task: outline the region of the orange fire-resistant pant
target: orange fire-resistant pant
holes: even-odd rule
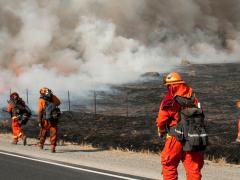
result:
[[[177,168],[179,164],[181,160],[183,164],[186,171],[186,174],[187,180],[200,180],[201,178],[201,170],[203,166],[204,162],[204,156],[203,152],[184,152],[182,149],[182,144],[173,136],[169,136],[171,137],[167,137],[165,145],[163,150],[161,154],[162,171],[163,177],[164,180],[176,180],[178,179],[178,175]]]
[[[54,148],[56,147],[57,139],[57,123],[55,122],[50,122],[46,120],[43,120],[42,124],[42,128],[40,134],[40,145],[44,145],[47,135],[48,128],[49,130],[50,128],[50,142],[52,147]]]
[[[238,128],[238,135],[237,137],[240,141],[240,119],[238,119],[238,126],[237,124]]]
[[[12,119],[12,128],[13,138],[13,142],[17,143],[19,138],[23,138],[24,135],[22,130],[21,127],[20,122],[19,124],[18,118],[14,117]]]

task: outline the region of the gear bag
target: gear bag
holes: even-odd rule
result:
[[[45,101],[45,109],[44,107],[45,115],[45,119],[52,122],[57,122],[61,114],[60,108],[53,103],[48,101]]]
[[[179,112],[179,120],[175,128],[174,129],[174,134],[178,140],[182,142],[183,144],[183,151],[204,151],[208,144],[208,136],[206,130],[204,121],[205,117],[203,112],[201,108],[196,107],[194,104],[194,98],[189,99],[180,97],[178,97],[180,96],[176,97],[176,101],[181,105],[181,109]]]

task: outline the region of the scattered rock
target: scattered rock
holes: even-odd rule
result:
[[[190,65],[192,63],[187,59],[182,59],[181,61],[181,65]]]
[[[161,75],[157,72],[147,72],[143,74],[142,73],[141,77],[148,78],[159,78],[160,76]]]

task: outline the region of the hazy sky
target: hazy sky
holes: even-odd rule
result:
[[[70,90],[79,94],[94,88],[98,88],[101,84],[117,84],[136,80],[142,73],[151,71],[164,72],[169,71],[180,63],[183,58],[195,63],[240,62],[240,0],[167,0],[50,0],[30,0],[12,1],[0,0],[0,92],[8,91],[10,87],[16,89],[38,89],[43,86],[47,86],[54,90]]]

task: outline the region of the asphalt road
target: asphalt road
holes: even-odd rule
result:
[[[130,180],[139,179],[143,179],[145,178],[136,177],[125,175],[108,172],[101,171],[94,169],[88,169],[85,167],[78,166],[74,166],[46,160],[36,159],[15,154],[10,154],[6,152],[0,152],[0,179],[9,180],[67,180],[107,180],[126,179]]]
[[[145,179],[143,177],[150,179],[162,179],[161,172],[161,167],[159,155],[155,154],[147,153],[123,152],[118,150],[104,150],[87,146],[80,146],[66,143],[65,145],[57,146],[57,152],[53,154],[50,151],[50,147],[48,144],[43,150],[39,150],[36,146],[37,139],[28,139],[28,146],[23,146],[21,141],[18,145],[11,145],[12,138],[11,134],[0,134],[0,180],[39,180],[37,179],[46,180],[51,179],[56,180],[67,179],[117,179]],[[240,174],[240,165],[227,164],[223,161],[218,163],[214,163],[210,161],[206,161],[202,171],[202,180],[239,180]],[[186,180],[185,171],[181,162],[178,168],[179,180]],[[11,157],[6,157],[6,154],[11,154]],[[88,178],[82,175],[92,176]],[[121,176],[123,177],[117,177],[113,175]],[[101,172],[106,173],[108,174],[101,174]],[[90,172],[86,170],[90,168]]]

